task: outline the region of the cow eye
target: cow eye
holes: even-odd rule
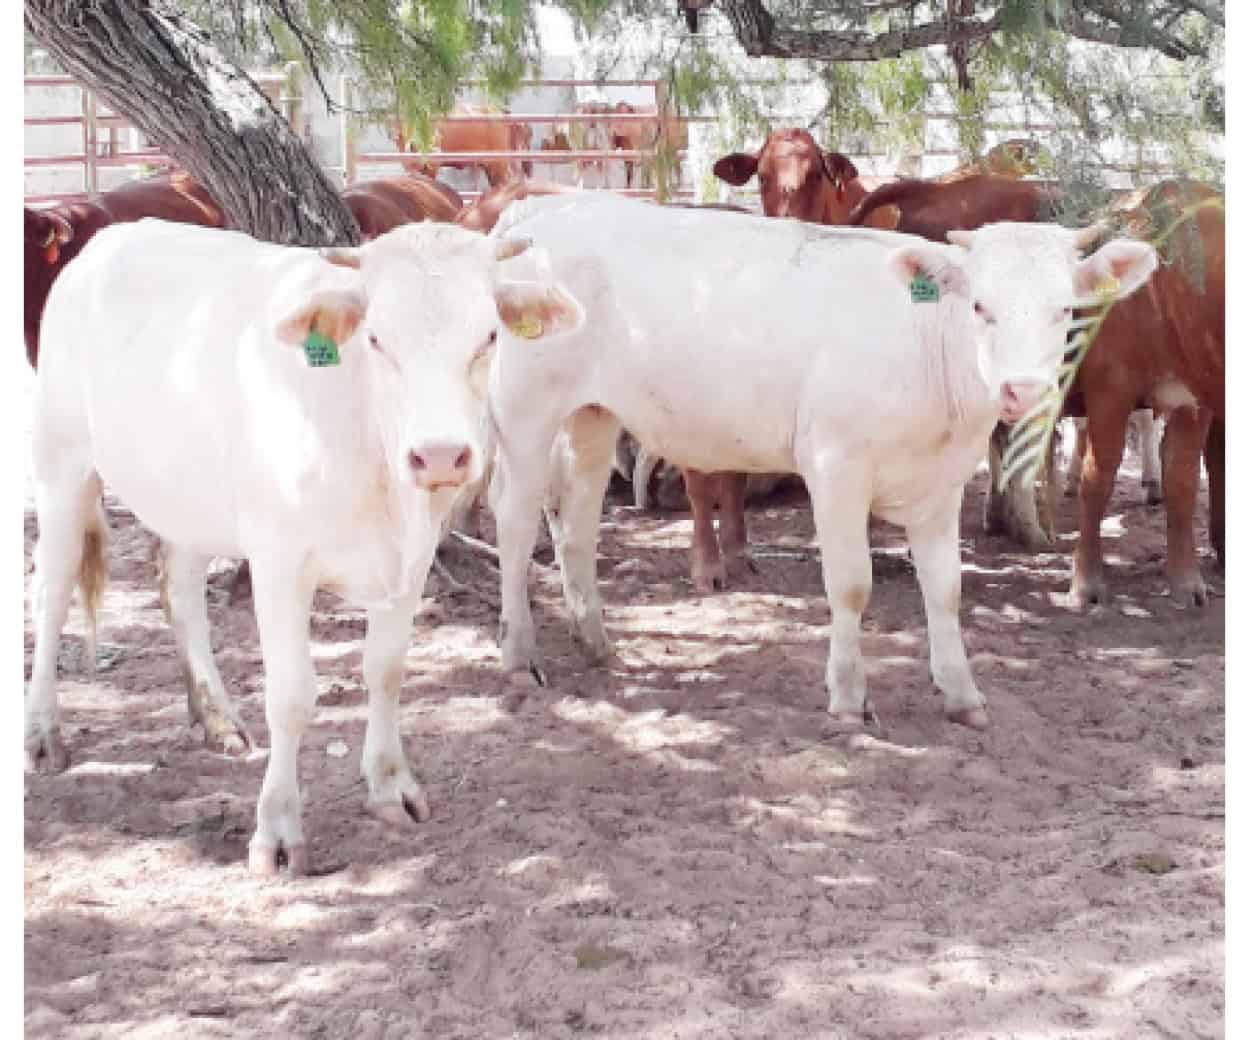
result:
[[[974,313],[988,324],[995,324],[995,319],[979,300],[974,303]]]

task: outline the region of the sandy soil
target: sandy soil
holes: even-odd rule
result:
[[[157,600],[151,538],[115,500],[98,683],[85,684],[78,611],[65,637],[62,700],[73,767],[66,775],[27,777],[25,802],[26,1034],[29,1038],[281,1037],[491,1037],[1221,1037],[1224,934],[1224,604],[1220,593],[1204,611],[1177,611],[1163,593],[1163,519],[1124,478],[1107,525],[1114,603],[1086,616],[1066,609],[1067,554],[1024,555],[976,532],[979,494],[968,494],[964,519],[964,631],[975,671],[990,700],[993,728],[982,735],[945,724],[928,678],[920,595],[897,530],[874,529],[875,588],[863,640],[882,729],[850,736],[827,723],[821,686],[827,617],[809,511],[800,490],[750,511],[759,572],[733,592],[695,599],[684,577],[688,514],[637,514],[618,492],[608,506],[599,568],[619,657],[608,670],[588,670],[566,633],[553,571],[534,582],[550,687],[512,687],[497,673],[495,576],[485,559],[447,557],[461,590],[431,579],[436,597],[416,622],[401,720],[410,756],[430,795],[432,821],[397,833],[364,813],[358,763],[364,732],[360,613],[323,595],[312,623],[322,696],[301,760],[313,877],[292,881],[249,877],[244,855],[264,762],[210,754],[188,728],[178,666]],[[209,588],[215,645],[225,679],[254,732],[263,736],[261,661],[250,605],[231,606],[220,579]]]

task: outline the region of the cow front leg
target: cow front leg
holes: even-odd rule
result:
[[[861,617],[870,599],[872,574],[868,534],[869,497],[865,474],[856,474],[847,460],[823,460],[814,472],[802,474],[809,488],[815,525],[820,546],[825,587],[831,615],[829,656],[826,669],[826,684],[829,695],[828,711],[837,721],[856,725],[876,721],[875,711],[866,693],[866,678],[859,640]]]
[[[399,700],[411,635],[413,606],[406,605],[369,609],[364,651],[363,671],[368,693],[368,715],[361,770],[368,787],[367,809],[391,826],[403,827],[429,819],[429,807],[424,791],[412,774],[403,746],[398,727]]]
[[[557,442],[547,511],[564,588],[564,597],[574,634],[593,663],[604,661],[612,650],[602,622],[603,609],[596,576],[597,545],[603,499],[610,477],[620,425],[613,415],[594,405],[579,409],[569,420]]]
[[[298,752],[301,739],[315,716],[316,685],[309,644],[309,618],[315,585],[294,561],[276,561],[262,554],[252,558],[254,603],[265,671],[265,711],[271,749],[257,805],[257,826],[249,846],[249,867],[253,873],[268,875],[277,872],[282,855],[292,876],[307,873],[308,859],[302,824],[302,807],[298,781]]]
[[[691,513],[692,527],[690,558],[691,579],[697,593],[708,594],[726,585],[726,575],[714,524],[716,494],[718,482],[716,475],[693,469],[684,469],[682,472]]]
[[[754,569],[749,556],[745,505],[748,477],[746,473],[720,472],[716,476],[718,487],[716,498],[718,502],[718,538],[726,579],[739,579]]]
[[[226,691],[212,654],[205,592],[206,574],[211,557],[196,554],[162,541],[158,551],[160,598],[167,621],[172,628],[187,690],[188,709],[192,724],[202,725],[205,743],[228,754],[240,755],[254,747],[254,742]]]
[[[1079,539],[1075,553],[1070,598],[1076,608],[1104,602],[1107,596],[1101,540],[1101,524],[1123,454],[1130,404],[1113,398],[1098,412],[1091,408],[1086,428],[1087,446],[1083,456],[1079,493]]]
[[[985,698],[976,685],[967,658],[958,617],[961,597],[961,563],[959,549],[959,516],[963,490],[960,485],[941,506],[920,520],[907,525],[906,529],[924,601],[929,639],[931,672],[934,683],[943,692],[945,717],[950,721],[977,729],[986,729],[988,721]]]
[[[1162,446],[1163,484],[1167,515],[1167,559],[1166,570],[1173,600],[1183,606],[1203,606],[1207,599],[1207,590],[1201,576],[1196,554],[1194,523],[1199,484],[1201,451],[1207,436],[1210,413],[1191,406],[1174,409],[1168,420]]]

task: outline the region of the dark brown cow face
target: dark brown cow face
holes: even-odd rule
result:
[[[712,167],[715,175],[730,184],[740,187],[756,174],[759,179],[763,211],[769,216],[827,223],[844,223],[846,210],[846,186],[859,175],[852,162],[840,153],[824,153],[807,130],[787,129],[771,133],[756,157],[737,152],[722,158]]]

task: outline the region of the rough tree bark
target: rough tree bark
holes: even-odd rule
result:
[[[262,240],[305,246],[358,244],[359,229],[330,181],[259,87],[215,48],[204,32],[177,12],[166,0],[25,0],[26,27],[72,76],[96,90],[111,106],[131,120],[208,189],[234,226]]]

